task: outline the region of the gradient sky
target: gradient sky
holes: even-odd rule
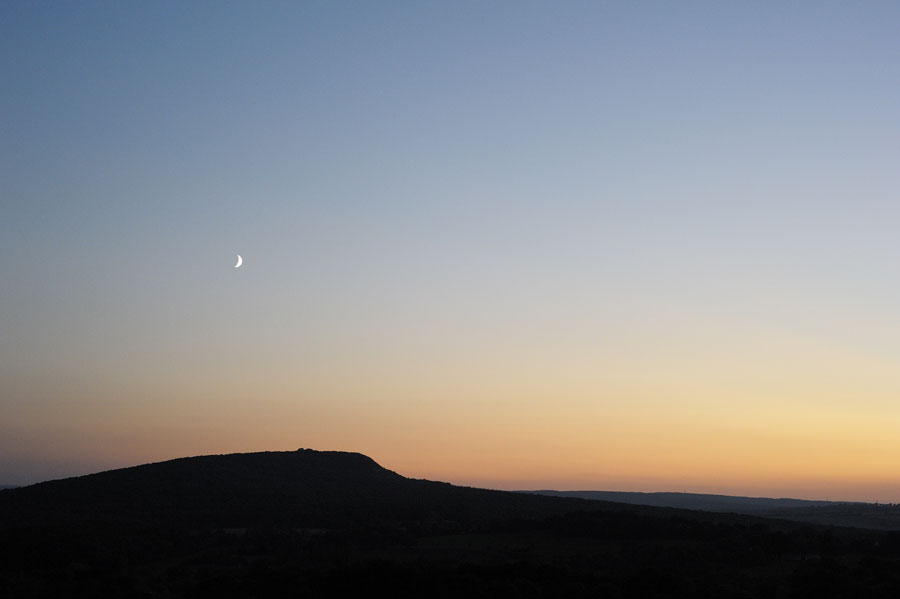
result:
[[[638,2],[6,3],[0,9],[0,483],[20,484],[188,455],[311,448],[359,451],[401,474],[487,487],[676,491],[900,501],[900,40],[900,8],[893,2],[690,3]]]

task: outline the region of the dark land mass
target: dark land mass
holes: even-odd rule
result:
[[[644,492],[592,491],[568,491],[541,490],[537,491],[521,491],[544,495],[609,501],[623,503],[708,511],[744,513],[756,513],[765,510],[805,507],[818,507],[836,504],[835,502],[806,500],[783,498],[764,498],[692,493],[664,492],[648,493]]]
[[[0,493],[0,597],[335,597],[352,596],[427,597],[816,597],[900,597],[900,533],[823,526],[739,514],[708,512],[468,488],[402,477],[358,453],[297,451],[186,458],[6,490]]]
[[[0,490],[11,489],[20,487],[18,485],[14,485],[0,484]]]
[[[563,491],[541,490],[537,491],[521,491],[551,496],[610,501],[630,504],[744,514],[834,526],[864,528],[882,530],[900,530],[900,507],[893,504],[878,504],[859,502],[844,502],[818,501],[782,498],[765,498],[686,493],[661,492],[656,493],[600,491]]]

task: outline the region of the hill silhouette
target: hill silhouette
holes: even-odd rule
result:
[[[781,498],[748,497],[706,494],[662,492],[653,493],[598,491],[565,491],[542,490],[523,492],[562,497],[573,497],[639,505],[742,514],[827,525],[895,531],[900,530],[900,506],[892,504],[878,504],[859,502],[843,502]]]
[[[0,500],[0,525],[13,523],[37,525],[91,523],[146,524],[203,528],[228,528],[265,526],[344,527],[383,521],[454,522],[476,523],[499,518],[541,516],[589,507],[587,501],[526,495],[456,486],[446,483],[406,478],[377,464],[373,459],[358,453],[304,449],[291,452],[268,452],[204,456],[184,458],[41,483],[4,493]]]
[[[810,525],[748,516],[478,489],[404,477],[357,453],[302,450],[185,458],[5,490],[0,497],[0,597],[337,597],[342,596],[443,597],[895,597],[900,587],[900,534]]]
[[[539,490],[526,492],[552,496],[601,500],[622,503],[697,510],[756,514],[772,510],[842,505],[849,502],[838,502],[784,498],[772,498],[672,492],[632,492],[610,491],[571,491]]]

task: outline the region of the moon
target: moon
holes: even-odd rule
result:
[[[243,261],[241,256],[238,253],[237,258],[237,262],[234,266],[234,268],[239,268],[242,264]]]

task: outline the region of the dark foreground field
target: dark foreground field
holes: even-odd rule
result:
[[[387,595],[397,597],[900,597],[900,537],[899,533],[821,526],[741,515],[682,510],[464,488],[399,476],[358,453],[298,451],[187,458],[0,492],[0,597],[315,597]]]

